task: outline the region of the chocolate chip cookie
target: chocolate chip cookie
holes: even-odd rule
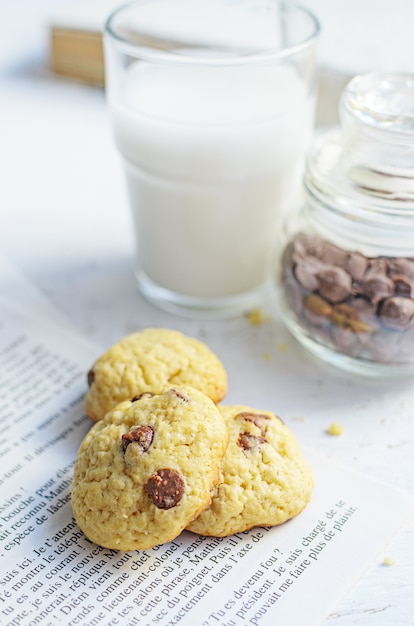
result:
[[[224,536],[243,531],[256,526],[272,526],[280,524],[300,513],[310,500],[313,487],[313,477],[312,472],[293,434],[273,412],[258,410],[243,406],[219,406],[229,432],[229,444],[221,465],[220,478],[213,492],[211,505],[187,526],[188,530],[199,534],[211,536]]]
[[[145,393],[136,400],[122,402],[91,428],[81,445],[75,463],[72,493],[72,507],[76,522],[90,540],[104,547],[125,551],[145,549],[173,540],[211,502],[211,493],[218,479],[220,464],[228,444],[228,432],[223,418],[215,404],[201,392],[190,387],[175,387],[156,395]]]
[[[85,398],[85,409],[88,416],[95,421],[102,419],[106,413],[122,401],[130,399],[145,392],[159,393],[170,386],[181,385],[189,385],[203,392],[216,403],[222,400],[227,392],[227,374],[219,358],[202,342],[174,330],[158,328],[150,328],[127,336],[114,345],[95,362],[88,374],[88,391]]]

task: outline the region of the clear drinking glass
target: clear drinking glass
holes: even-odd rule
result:
[[[309,12],[290,3],[243,0],[143,0],[121,7],[110,16],[105,27],[106,90],[116,143],[123,160],[137,243],[137,279],[140,290],[150,301],[171,312],[211,317],[236,314],[259,304],[272,283],[272,271],[281,215],[293,206],[300,191],[305,154],[312,136],[315,98],[315,46],[319,30],[318,20]]]

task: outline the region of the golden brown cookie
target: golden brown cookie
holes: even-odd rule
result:
[[[114,345],[95,362],[88,374],[89,389],[85,398],[85,409],[88,416],[95,421],[102,419],[108,411],[124,400],[128,400],[145,392],[159,393],[170,386],[181,385],[190,385],[204,393],[216,403],[223,399],[227,392],[227,374],[219,358],[201,341],[188,337],[177,331],[159,328],[151,328],[126,336]]]
[[[229,432],[229,444],[221,466],[220,478],[213,492],[213,498],[210,506],[188,525],[188,530],[204,535],[213,536],[224,536],[243,531],[256,526],[272,526],[280,524],[300,513],[310,500],[313,487],[313,478],[311,469],[303,455],[293,434],[283,422],[271,412],[258,410],[243,406],[218,406],[224,418]]]
[[[126,551],[148,548],[174,539],[211,502],[211,492],[218,479],[219,469],[228,441],[228,434],[223,418],[214,403],[202,393],[190,387],[174,387],[158,395],[144,394],[138,401],[124,401],[93,426],[81,444],[75,463],[72,493],[72,507],[76,522],[90,540],[104,547]]]

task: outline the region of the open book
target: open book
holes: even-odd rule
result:
[[[116,552],[91,543],[74,522],[70,503],[72,471],[78,447],[91,425],[83,410],[87,370],[99,353],[50,306],[23,277],[0,258],[0,558],[0,622],[6,626],[46,625],[60,623],[66,626],[124,625],[197,626],[251,625],[316,626],[324,620],[378,555],[414,506],[411,497],[395,489],[332,464],[316,452],[305,450],[314,470],[316,485],[311,502],[302,514],[279,527],[255,529],[223,538],[205,537],[186,532],[168,544],[137,552]]]

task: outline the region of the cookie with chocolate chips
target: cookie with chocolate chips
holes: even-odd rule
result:
[[[224,419],[213,401],[200,391],[186,386],[171,388],[160,394],[144,393],[130,401],[122,402],[91,428],[81,445],[76,459],[72,491],[72,509],[78,525],[90,540],[104,547],[125,551],[145,549],[173,540],[196,517],[210,504],[212,491],[218,480],[220,465],[228,443],[228,433]]]
[[[272,526],[280,524],[300,513],[310,500],[313,487],[313,476],[310,466],[303,455],[293,434],[281,420],[271,412],[258,410],[243,406],[219,406],[229,432],[229,444],[221,465],[220,478],[213,492],[213,497],[210,506],[188,525],[187,529],[195,533],[210,536],[225,536],[246,530],[256,526]]]
[[[143,331],[126,336],[105,352],[93,365],[87,374],[88,390],[85,399],[85,409],[88,416],[95,421],[102,419],[106,413],[122,401],[131,399],[146,392],[159,393],[170,386],[179,385],[189,385],[203,392],[216,403],[222,400],[227,392],[227,375],[223,365],[219,359],[205,343],[174,330],[159,328],[148,328]]]

